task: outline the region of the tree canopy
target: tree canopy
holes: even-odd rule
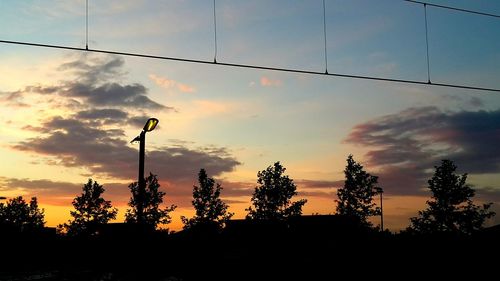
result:
[[[288,175],[284,175],[286,168],[281,165],[279,161],[263,170],[257,173],[257,180],[258,186],[256,186],[251,199],[253,205],[246,209],[248,211],[247,218],[249,219],[266,220],[283,220],[293,216],[298,216],[302,214],[302,207],[307,201],[305,198],[294,202],[291,201],[292,197],[298,194],[296,190],[296,186],[292,179],[290,179]]]
[[[372,224],[368,221],[368,217],[380,214],[381,210],[373,201],[373,197],[381,191],[381,188],[377,186],[378,182],[378,177],[370,174],[363,170],[363,166],[355,161],[352,155],[349,155],[347,159],[347,164],[344,171],[345,177],[344,187],[337,189],[337,195],[338,197],[336,210],[337,214],[352,217],[362,224],[368,226]]]
[[[102,196],[105,190],[102,185],[98,184],[98,182],[91,179],[89,179],[87,183],[83,185],[82,194],[74,198],[72,204],[75,210],[70,212],[73,219],[58,227],[65,229],[69,235],[94,235],[99,225],[106,224],[110,220],[115,219],[118,211],[117,209],[112,207],[111,201],[106,201]]]
[[[209,177],[204,169],[201,169],[198,175],[199,186],[193,186],[193,197],[192,204],[196,211],[195,216],[189,219],[183,216],[181,218],[185,229],[203,225],[214,225],[219,228],[223,227],[224,225],[234,214],[227,212],[228,205],[220,199],[221,190],[223,189],[219,183],[215,183],[214,179]]]
[[[0,224],[9,225],[20,231],[25,231],[43,228],[45,223],[44,218],[44,209],[39,209],[37,199],[36,197],[32,197],[29,203],[24,200],[22,196],[19,196],[14,198],[9,199],[6,203],[0,203]]]
[[[450,160],[442,160],[441,165],[435,167],[435,172],[432,178],[428,180],[428,187],[432,193],[432,198],[425,203],[429,206],[425,210],[419,211],[418,216],[410,219],[411,223],[407,230],[413,232],[423,234],[443,233],[470,234],[482,228],[486,219],[495,215],[495,213],[488,210],[493,203],[482,204],[484,206],[477,206],[472,202],[475,192],[470,185],[466,183],[467,178],[467,174],[459,175],[456,174],[456,165]]]
[[[144,196],[143,208],[144,224],[150,227],[156,229],[159,224],[167,224],[171,222],[170,212],[174,211],[176,207],[175,204],[162,209],[161,206],[165,193],[159,190],[160,186],[156,175],[151,173],[148,177],[145,178],[146,188]],[[138,182],[134,182],[129,185],[129,189],[131,190],[132,196],[128,204],[131,208],[126,211],[125,219],[127,223],[138,223],[138,213],[137,209],[139,197],[139,186]]]

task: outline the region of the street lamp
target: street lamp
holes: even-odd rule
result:
[[[149,118],[139,136],[133,139],[131,142],[139,141],[140,145],[139,154],[139,167],[138,180],[139,188],[138,186],[137,209],[137,222],[142,225],[144,222],[144,215],[143,213],[144,209],[145,187],[144,170],[145,148],[145,136],[147,132],[154,130],[159,122],[159,120],[155,118]]]

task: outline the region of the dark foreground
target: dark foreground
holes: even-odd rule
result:
[[[375,232],[346,225],[304,223],[291,225],[265,224],[235,224],[220,233],[208,229],[170,234],[163,232],[142,233],[134,232],[111,232],[88,238],[69,238],[48,234],[16,234],[1,232],[0,280],[333,280],[358,279],[368,277],[372,279],[391,278],[405,280],[434,280],[436,276],[471,278],[476,281],[482,276],[495,276],[500,262],[500,238],[498,228],[485,231],[469,237],[460,237],[448,235],[420,237]]]

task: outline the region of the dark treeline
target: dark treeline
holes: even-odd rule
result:
[[[461,270],[476,274],[496,260],[488,254],[500,250],[500,226],[484,228],[485,220],[495,215],[490,209],[491,203],[480,206],[473,203],[474,191],[467,183],[467,174],[458,175],[453,161],[443,160],[427,183],[432,194],[426,208],[410,219],[408,228],[395,234],[369,222],[369,217],[381,215],[382,210],[375,203],[375,197],[383,191],[376,176],[370,174],[350,155],[347,159],[344,187],[338,188],[336,214],[304,216],[301,211],[307,200],[292,200],[298,193],[294,181],[285,173],[286,169],[279,161],[257,173],[257,182],[245,220],[234,220],[228,206],[221,198],[223,187],[201,169],[198,175],[198,184],[193,187],[193,206],[196,212],[192,218],[182,217],[184,231],[172,232],[157,227],[169,224],[176,205],[163,207],[165,193],[160,191],[157,176],[152,174],[145,178],[146,192],[143,203],[143,223],[138,223],[138,182],[130,183],[131,197],[124,223],[108,223],[118,215],[111,202],[104,199],[105,188],[91,179],[82,187],[82,193],[74,198],[70,220],[54,229],[45,227],[44,211],[39,208],[35,197],[28,203],[21,197],[12,198],[0,204],[0,239],[1,243],[0,280],[236,280],[285,279],[329,280],[342,276],[360,277],[381,274],[388,276],[402,270],[415,276],[438,272],[451,276]]]

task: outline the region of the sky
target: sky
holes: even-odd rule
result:
[[[192,188],[196,183],[198,171],[203,168],[223,186],[222,196],[235,218],[244,218],[259,172],[278,160],[287,168],[286,172],[298,186],[298,199],[306,198],[303,214],[335,214],[336,189],[342,186],[347,155],[351,154],[370,173],[379,177],[379,184],[384,190],[384,226],[394,231],[405,228],[430,197],[426,182],[442,159],[451,159],[457,164],[459,173],[468,173],[468,181],[476,190],[475,203],[494,202],[493,209],[500,213],[500,96],[493,92],[260,70],[6,44],[0,44],[0,186],[0,196],[36,196],[44,209],[48,227],[68,221],[72,201],[90,177],[105,186],[104,198],[120,209],[117,220],[122,222],[130,195],[128,184],[137,180],[138,144],[131,144],[149,117],[160,119],[158,128],[146,135],[146,173],[158,174],[166,205],[177,204],[169,229],[181,230],[180,216],[192,216]],[[326,0],[326,64],[322,1],[216,1],[217,49],[214,40],[213,1],[90,0],[89,4],[88,39],[89,48],[209,61],[317,71],[423,81],[428,79],[423,5],[399,1]],[[497,18],[481,16],[427,6],[430,78],[432,82],[500,88],[500,22]],[[85,1],[5,1],[0,1],[0,39],[86,48]],[[500,15],[500,3],[496,1],[436,1],[430,2]],[[499,215],[487,225],[500,223]]]

